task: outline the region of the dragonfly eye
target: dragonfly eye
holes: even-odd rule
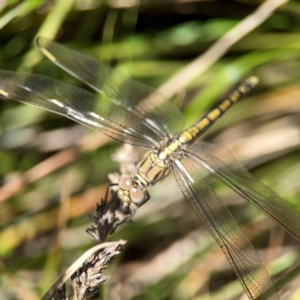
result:
[[[138,204],[145,198],[145,194],[144,193],[141,189],[132,187],[130,190],[130,197],[133,202],[137,204]]]
[[[119,184],[120,188],[124,189],[125,190],[130,190],[132,187],[132,181],[130,177],[126,174],[124,174],[120,176],[118,186]]]

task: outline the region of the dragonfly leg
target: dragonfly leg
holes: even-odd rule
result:
[[[119,185],[116,183],[112,183],[110,184],[109,184],[106,190],[105,197],[104,198],[104,202],[107,202],[108,198],[108,194],[112,187],[117,186]]]

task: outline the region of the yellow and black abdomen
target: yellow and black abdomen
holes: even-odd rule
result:
[[[198,137],[208,130],[214,123],[217,120],[234,104],[237,102],[252,90],[258,82],[258,78],[254,76],[249,78],[232,93],[229,97],[224,100],[211,110],[196,123],[192,126],[182,132],[179,136],[179,141],[182,143],[188,143],[193,141],[197,137]]]

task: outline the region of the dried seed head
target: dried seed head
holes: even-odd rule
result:
[[[100,204],[97,204],[96,211],[94,215],[90,215],[91,220],[95,223],[96,226],[92,226],[87,229],[87,231],[93,238],[98,244],[104,241],[108,235],[114,233],[117,227],[122,224],[131,220],[135,213],[138,206],[131,202],[128,203],[121,200],[118,196],[117,192],[110,190],[111,196],[110,202],[102,199]]]

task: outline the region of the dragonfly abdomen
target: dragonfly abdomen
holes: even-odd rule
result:
[[[197,138],[209,129],[231,106],[237,102],[252,90],[258,82],[258,78],[254,76],[249,78],[234,91],[229,97],[224,100],[214,108],[212,109],[196,123],[192,126],[182,132],[179,136],[179,141],[182,143],[188,143],[192,142],[196,138]]]
[[[258,78],[253,76],[248,79],[242,84],[227,98],[210,111],[196,123],[182,132],[175,138],[170,138],[159,143],[156,150],[147,153],[137,166],[137,173],[135,176],[135,182],[138,186],[145,187],[156,184],[164,179],[168,175],[169,171],[170,162],[176,158],[179,159],[184,145],[192,142],[203,133],[235,103],[252,90],[252,89],[258,82]]]

